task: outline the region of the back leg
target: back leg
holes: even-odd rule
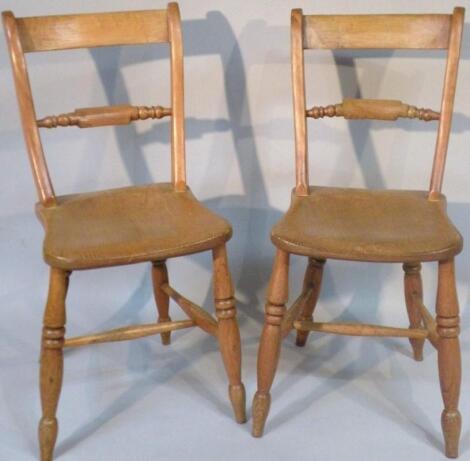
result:
[[[305,307],[300,316],[300,320],[313,320],[313,313],[319,297],[321,286],[323,273],[323,269],[325,264],[325,260],[309,258],[308,264],[304,278],[303,291],[312,286],[313,288],[310,298],[305,304]],[[300,347],[306,346],[305,345],[310,331],[297,331],[296,345]]]
[[[421,274],[421,263],[403,263],[404,277],[405,298],[408,315],[410,323],[410,328],[422,328],[422,317],[419,305],[423,303],[423,292]],[[423,361],[423,350],[425,339],[416,339],[410,338],[410,341],[413,351],[415,361]]]
[[[169,297],[161,288],[162,285],[168,283],[168,273],[165,261],[157,261],[153,263],[152,272],[152,279],[154,291],[154,295],[158,312],[158,323],[166,323],[170,321],[169,312]],[[171,332],[166,332],[161,334],[161,340],[163,345],[169,345],[171,341]]]

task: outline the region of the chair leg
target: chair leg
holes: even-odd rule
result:
[[[310,287],[313,287],[310,299],[306,302],[305,307],[300,317],[301,320],[309,320],[313,321],[313,313],[317,303],[321,288],[322,279],[325,260],[309,258],[308,265],[304,276],[303,289],[304,291]],[[296,341],[296,345],[300,347],[306,346],[305,345],[310,331],[297,331]]]
[[[45,310],[42,336],[40,368],[40,390],[42,409],[42,418],[39,425],[39,436],[41,461],[52,461],[58,430],[58,425],[56,413],[62,385],[63,367],[63,350],[66,318],[65,307],[65,301],[68,285],[69,272],[51,267],[50,276],[49,292]]]
[[[215,304],[218,323],[218,337],[220,350],[229,381],[229,395],[232,405],[236,421],[240,423],[246,422],[246,402],[245,389],[241,379],[241,347],[240,334],[236,318],[236,311],[233,288],[229,270],[225,244],[213,249],[214,293]]]
[[[459,441],[461,429],[461,417],[458,407],[461,378],[461,363],[459,339],[459,309],[456,289],[454,260],[439,262],[439,272],[436,308],[437,314],[437,331],[439,335],[438,354],[438,362],[440,383],[444,406],[441,419],[443,433],[445,441],[445,452],[447,457],[455,459],[458,455]]]
[[[271,400],[270,391],[274,378],[279,359],[281,342],[282,337],[281,326],[284,314],[286,309],[285,304],[288,297],[288,280],[289,254],[277,248],[277,251],[267,295],[267,301],[265,309],[265,323],[261,337],[258,355],[257,371],[258,389],[255,395],[253,403],[253,422],[252,435],[255,437],[261,437],[263,433],[266,419],[268,414]]]
[[[168,273],[165,261],[157,261],[153,263],[152,270],[152,280],[155,300],[158,312],[158,323],[166,323],[171,321],[169,314],[169,297],[161,288],[162,285],[168,283]],[[171,332],[166,332],[161,334],[161,340],[163,345],[169,345],[171,342]]]
[[[406,263],[403,264],[404,278],[405,300],[410,324],[410,328],[420,328],[422,325],[422,316],[418,303],[422,303],[423,299],[423,292],[421,274],[421,263]],[[423,361],[423,350],[425,339],[416,339],[410,338],[410,343],[412,347],[415,361]]]

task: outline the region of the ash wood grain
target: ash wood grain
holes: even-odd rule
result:
[[[436,312],[437,332],[439,336],[438,351],[438,363],[440,384],[444,405],[441,420],[445,443],[445,452],[447,457],[452,458],[458,457],[462,419],[458,408],[461,380],[461,360],[459,340],[460,325],[459,316],[459,308],[456,288],[454,260],[439,262],[438,283],[436,306]]]
[[[423,325],[422,316],[420,305],[422,305],[423,293],[421,274],[421,264],[403,264],[404,276],[404,282],[405,300],[410,324],[410,328],[419,328]],[[415,338],[410,338],[410,343],[413,350],[414,359],[417,361],[423,361],[423,354],[424,340]]]
[[[10,12],[3,12],[2,16],[11,62],[17,98],[19,107],[25,142],[36,188],[39,199],[43,205],[48,206],[55,204],[55,194],[49,174],[38,130],[36,124],[36,117],[27,68],[22,45],[19,34],[15,16]]]
[[[288,298],[288,285],[289,253],[277,249],[270,281],[268,289],[267,300],[265,310],[265,323],[262,334],[258,353],[257,368],[257,391],[254,397],[253,404],[253,418],[252,435],[255,437],[261,437],[264,431],[265,422],[269,412],[271,398],[270,391],[274,378],[280,355],[280,350],[282,335],[282,331],[281,327],[286,308],[285,304]]]
[[[152,266],[152,282],[154,291],[154,295],[158,313],[158,323],[166,323],[171,321],[169,314],[169,296],[162,288],[163,285],[168,285],[169,280],[167,267],[165,261],[155,261]],[[163,345],[169,345],[171,341],[171,332],[165,332],[161,334],[161,340]]]
[[[291,15],[291,64],[293,97],[294,119],[295,146],[296,184],[295,195],[308,195],[309,187],[308,154],[308,149],[307,130],[305,112],[306,114],[305,87],[304,56],[302,42],[303,44],[303,30],[302,28],[303,18],[301,9],[293,9]]]
[[[185,320],[181,321],[167,321],[156,324],[145,324],[128,326],[94,334],[80,336],[67,339],[65,341],[64,347],[70,348],[102,343],[126,341],[145,337],[159,334],[161,335],[168,334],[173,331],[192,327],[196,325],[194,321],[190,320]]]
[[[300,331],[315,331],[323,333],[329,333],[338,335],[359,336],[393,337],[405,337],[424,340],[428,334],[427,330],[422,328],[402,328],[388,327],[376,325],[364,324],[338,323],[331,323],[314,322],[306,320],[298,321],[294,322],[294,327]]]
[[[445,74],[440,114],[441,113],[436,144],[430,184],[430,198],[435,199],[439,197],[442,187],[446,159],[451,128],[452,119],[456,88],[464,21],[464,8],[456,7],[452,16],[446,70]]]
[[[310,289],[310,295],[306,302],[299,318],[301,320],[306,320],[313,321],[313,315],[320,293],[323,275],[324,266],[326,261],[324,260],[309,258],[307,267],[304,278],[303,286],[303,290]],[[308,339],[309,331],[299,331],[298,329],[296,336],[296,345],[299,347],[303,347]]]
[[[229,396],[231,401],[236,421],[240,423],[246,422],[246,412],[245,408],[246,404],[245,388],[241,380],[241,344],[240,335],[236,318],[236,311],[233,287],[229,270],[226,248],[223,244],[212,251],[213,261],[214,300],[218,322],[218,340],[221,353],[227,375],[229,379]]]
[[[184,110],[184,82],[183,59],[183,43],[179,8],[177,3],[169,3],[167,19],[170,45],[171,65],[171,98],[172,104],[171,137],[172,175],[172,181],[177,191],[184,191],[186,187],[185,141]]]
[[[330,49],[349,48],[376,48],[385,49],[390,48],[401,49],[443,49],[448,47],[450,23],[450,15],[434,14],[407,15],[394,14],[390,15],[310,15],[304,16],[304,36],[303,47],[308,48]]]
[[[58,424],[56,413],[62,385],[63,371],[63,353],[66,317],[65,304],[70,273],[59,269],[51,268],[50,272],[49,291],[44,316],[41,348],[40,369],[40,391],[42,411],[42,417],[39,424],[40,461],[52,461],[54,449],[58,432]]]
[[[73,112],[57,115],[47,116],[37,121],[37,126],[41,128],[50,128],[76,126],[80,128],[88,128],[115,125],[125,125],[137,120],[158,119],[171,115],[171,109],[160,106],[143,106],[117,105],[115,106],[110,106],[86,108],[81,108],[77,109]]]
[[[110,46],[131,45],[168,42],[167,14],[166,10],[148,10],[146,11],[134,11],[50,16],[18,18],[18,27],[20,38],[23,44],[24,52],[34,52],[96,47],[101,46]]]

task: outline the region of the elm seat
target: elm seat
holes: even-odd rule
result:
[[[446,200],[442,194],[440,200],[428,200],[428,192],[420,191],[388,190],[372,190],[326,187],[310,187],[310,194],[306,196],[297,196],[293,193],[291,206],[284,216],[274,227],[272,233],[272,241],[278,247],[289,252],[317,258],[347,259],[361,261],[403,262],[432,261],[447,259],[454,256],[460,252],[463,244],[462,237],[446,215]]]
[[[206,208],[197,200],[189,189],[183,192],[176,192],[173,185],[169,183],[159,183],[145,186],[129,187],[97,192],[57,197],[57,205],[52,207],[37,206],[37,211],[45,229],[45,237],[43,251],[46,262],[51,266],[67,270],[83,269],[160,260],[215,248],[231,238],[231,227],[229,223]]]

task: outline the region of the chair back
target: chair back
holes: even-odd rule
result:
[[[171,135],[172,181],[176,190],[184,190],[186,186],[185,160],[184,108],[183,67],[183,51],[180,15],[178,3],[169,3],[166,10],[154,10],[16,18],[12,12],[3,12],[2,16],[11,60],[25,141],[40,202],[47,206],[56,204],[55,196],[41,142],[39,128],[51,128],[73,126],[84,128],[111,125],[123,125],[133,121],[171,116]],[[47,117],[37,120],[25,57],[25,53],[97,47],[148,44],[152,43],[169,43],[171,64],[171,108],[156,106],[140,106],[124,105],[75,109],[75,111]]]
[[[451,125],[464,18],[464,8],[456,7],[451,15],[439,14],[383,15],[304,15],[301,9],[292,9],[291,22],[291,45],[296,163],[296,195],[308,195],[309,188],[308,165],[307,117],[315,118],[342,116],[347,119],[364,119],[395,120],[400,117],[415,118],[425,121],[438,120],[438,131],[429,191],[429,198],[438,197],[441,191]],[[440,112],[416,107],[396,100],[346,99],[341,103],[332,105],[306,108],[304,60],[304,49],[443,49],[447,50],[447,63],[443,87],[442,102]]]

